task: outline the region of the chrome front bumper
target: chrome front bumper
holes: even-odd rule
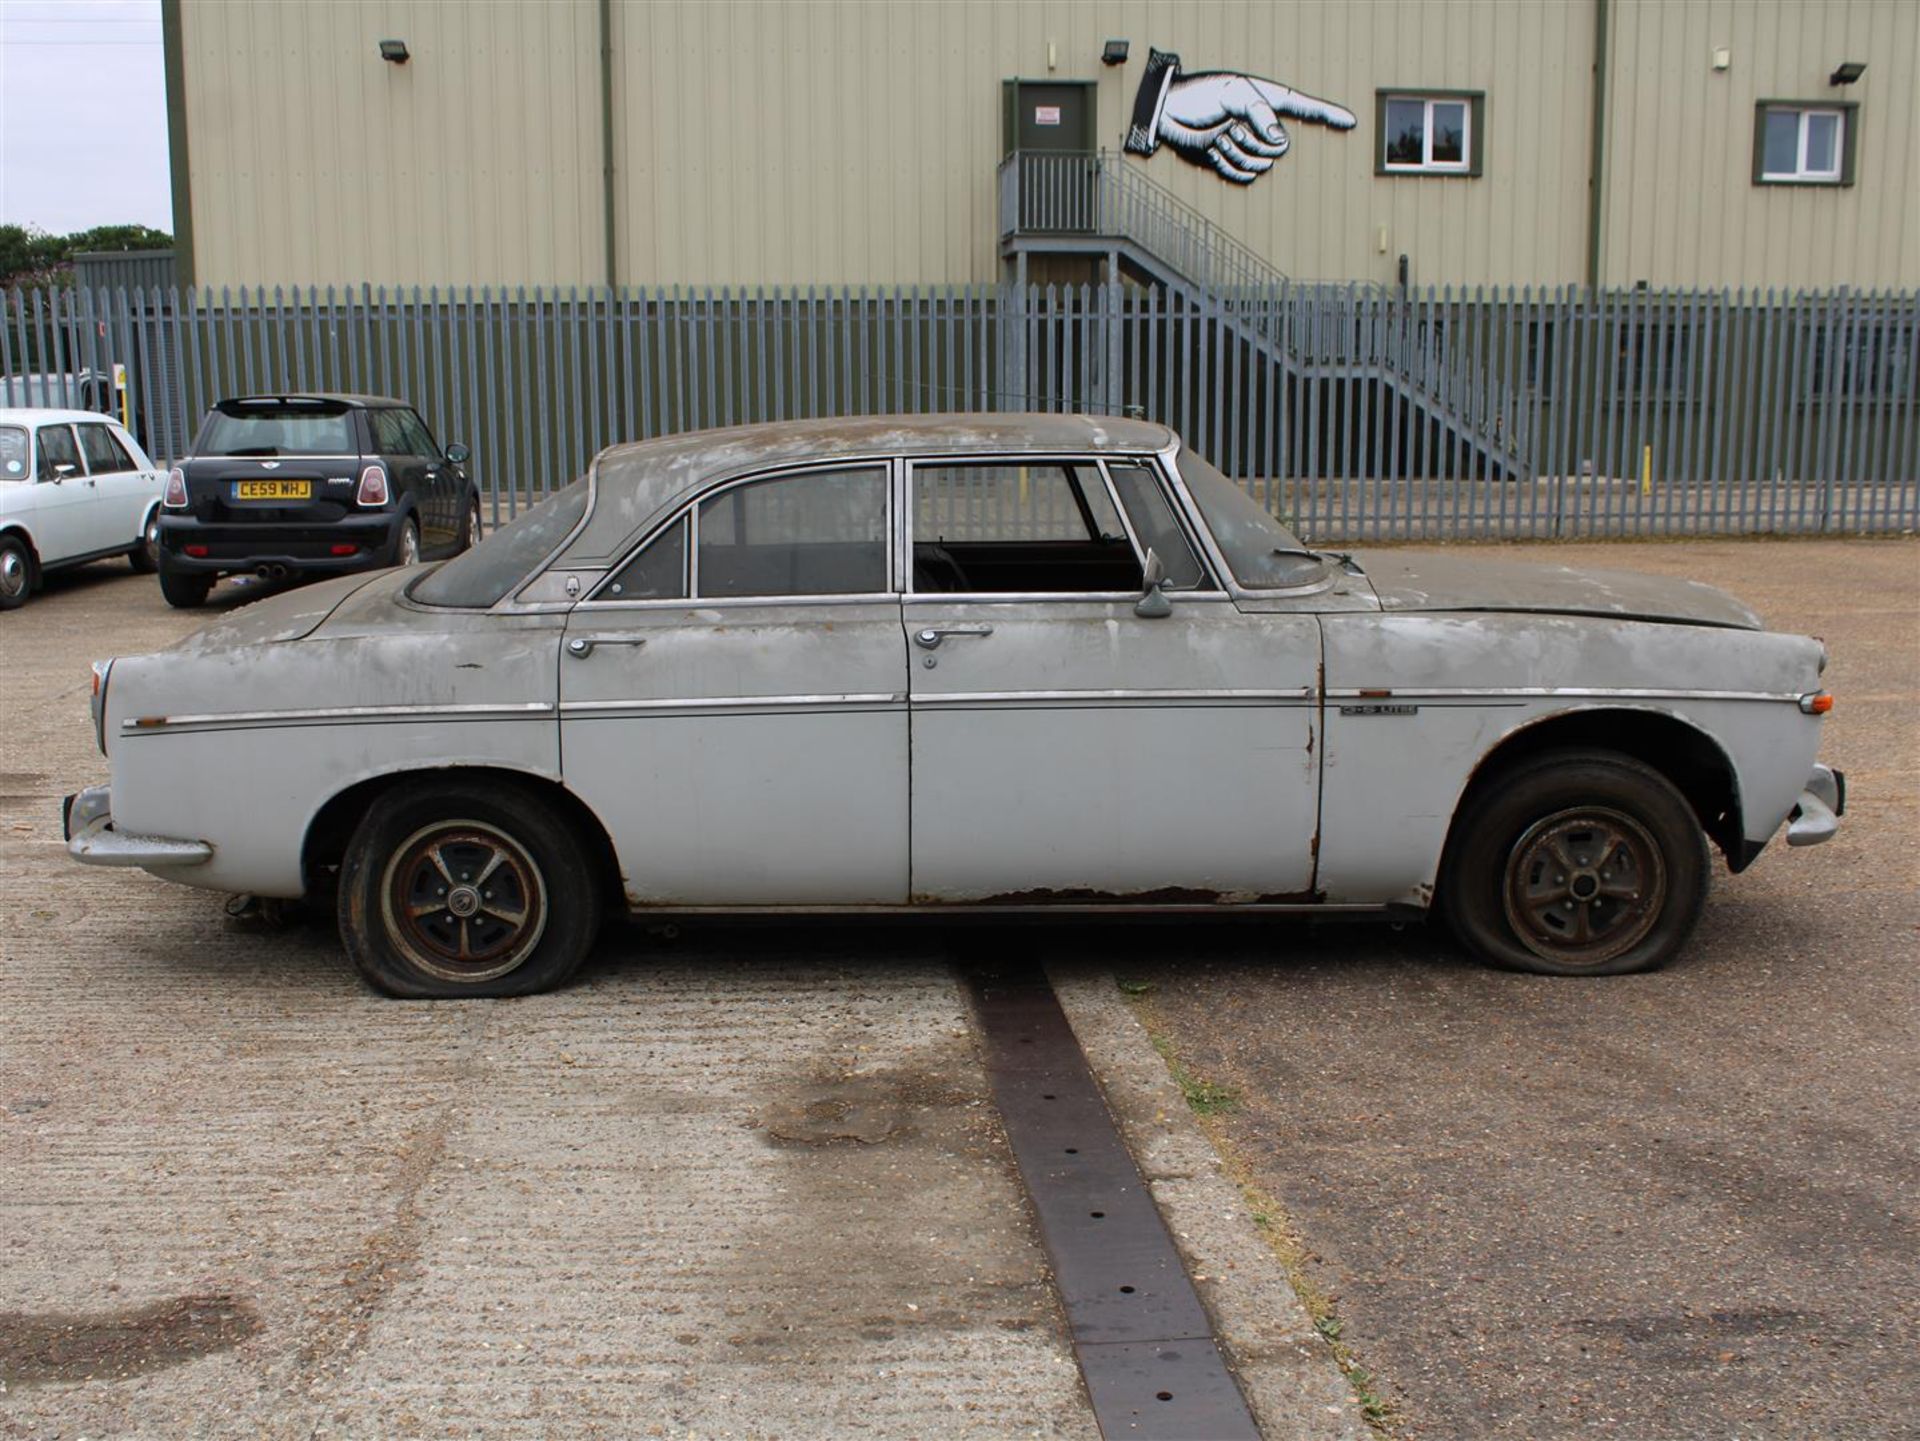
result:
[[[125,835],[113,829],[109,786],[95,786],[66,797],[63,806],[63,831],[70,857],[91,865],[153,868],[175,868],[203,864],[212,857],[213,849],[206,842],[147,836]]]
[[[1806,846],[1826,842],[1836,833],[1839,819],[1845,811],[1845,773],[1817,763],[1789,818],[1786,842],[1791,846]]]

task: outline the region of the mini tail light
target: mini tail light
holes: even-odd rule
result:
[[[179,509],[186,508],[189,502],[183,469],[176,467],[169,471],[162,502],[165,507]]]
[[[356,499],[358,505],[364,507],[384,506],[388,503],[389,493],[386,472],[379,465],[368,465],[361,473]]]
[[[207,558],[210,549],[204,544],[187,544],[182,547],[183,551],[187,556],[195,558]]]
[[[1803,713],[1811,715],[1825,715],[1833,709],[1834,698],[1829,692],[1803,694],[1799,699],[1799,707]]]

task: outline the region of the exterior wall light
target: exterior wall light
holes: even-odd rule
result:
[[[398,65],[404,65],[410,60],[410,53],[405,40],[390,39],[378,41],[378,52],[382,60]]]
[[[1105,42],[1101,57],[1102,63],[1108,66],[1118,66],[1126,63],[1129,55],[1130,41],[1123,39],[1110,39]]]
[[[1837,87],[1849,85],[1859,80],[1867,67],[1864,62],[1843,62],[1830,75],[1830,84]]]

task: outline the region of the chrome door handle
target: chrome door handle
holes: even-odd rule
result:
[[[646,642],[644,637],[598,635],[569,638],[566,646],[568,653],[575,658],[587,658],[599,646],[643,646]]]
[[[991,625],[960,625],[956,626],[922,628],[915,633],[913,638],[916,644],[927,650],[937,649],[946,637],[986,637],[994,633]]]

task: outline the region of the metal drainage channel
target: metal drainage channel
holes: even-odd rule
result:
[[[1233,1441],[1261,1434],[1214,1338],[1208,1316],[1043,971],[1034,962],[982,968],[965,967],[986,1043],[987,1072],[1048,1253],[1083,1377],[1102,1436]]]

